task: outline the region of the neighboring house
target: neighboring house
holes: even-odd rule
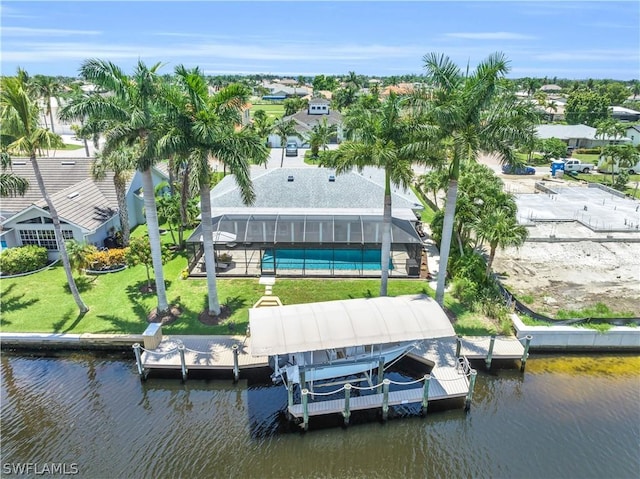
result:
[[[330,108],[330,101],[323,98],[316,97],[309,100],[308,108],[291,115],[283,117],[285,121],[291,119],[295,121],[295,128],[300,137],[291,136],[286,141],[296,143],[298,147],[306,145],[307,141],[306,139],[314,126],[322,122],[325,118],[328,125],[336,125],[337,129],[337,134],[335,138],[335,142],[343,141],[344,135],[342,124],[343,117],[341,113]],[[280,137],[272,133],[268,138],[271,145],[276,148],[282,147]]]
[[[88,158],[61,159],[57,158],[39,158],[39,165],[47,190],[60,218],[64,239],[74,239],[79,242],[85,242],[102,247],[107,237],[111,236],[113,231],[121,229],[119,215],[112,173],[103,180],[97,181],[91,178],[91,165],[94,159]],[[24,197],[3,198],[0,210],[0,241],[1,249],[32,244],[44,246],[49,250],[50,259],[56,259],[58,254],[52,220],[45,202],[41,195],[29,160],[15,158],[12,163],[12,172],[29,180],[30,186]],[[141,173],[136,172],[129,183],[127,191],[127,205],[129,217],[129,223],[131,227],[144,223]],[[160,167],[153,169],[154,184],[167,180],[167,176]]]
[[[569,149],[584,148],[593,148],[605,145],[625,143],[629,141],[629,138],[617,138],[610,136],[600,137],[596,137],[597,129],[586,125],[540,125],[536,127],[536,136],[540,139],[544,139],[557,138],[566,142]]]
[[[269,91],[268,95],[263,96],[263,99],[283,99],[291,97],[303,97],[312,93],[312,89],[305,86],[288,86],[281,83],[273,83],[265,82],[261,85]],[[276,97],[278,98],[271,98]]]
[[[638,111],[623,107],[617,106],[610,107],[612,119],[622,122],[635,122],[640,121],[640,112]]]
[[[640,125],[634,125],[629,127],[628,127],[626,131],[626,137],[630,139],[632,145],[636,146],[640,145]]]
[[[260,274],[332,276],[379,276],[384,190],[384,171],[368,167],[361,173],[353,171],[338,176],[331,168],[298,168],[279,168],[266,171],[259,169],[252,170],[252,180],[256,196],[252,206],[245,206],[233,176],[226,176],[211,192],[214,238],[223,238],[216,247],[217,252],[233,255],[235,266],[223,274],[249,276]],[[393,275],[406,276],[419,274],[417,267],[420,263],[422,247],[417,213],[423,209],[421,203],[411,190],[393,190],[392,195],[392,249]],[[197,267],[202,255],[201,224],[187,241],[192,274],[201,274]],[[378,261],[377,270],[370,265]],[[349,265],[341,259],[349,257]]]
[[[555,84],[547,84],[540,87],[539,90],[544,92],[547,93],[557,93],[562,91],[562,87],[559,86]]]

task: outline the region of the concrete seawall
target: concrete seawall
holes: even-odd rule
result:
[[[90,333],[78,334],[44,333],[0,333],[0,347],[5,348],[48,349],[120,349],[131,348],[134,343],[143,343],[143,335],[109,334],[94,334]]]
[[[518,338],[523,338],[529,335],[533,336],[530,345],[530,350],[556,350],[565,352],[580,351],[623,351],[627,352],[640,351],[640,328],[634,327],[616,326],[607,331],[603,332],[592,329],[573,326],[526,326],[517,315],[513,313],[512,320]]]

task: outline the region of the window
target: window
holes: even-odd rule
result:
[[[19,232],[22,245],[36,245],[44,247],[55,252],[58,249],[55,237],[55,231],[52,229],[43,229],[41,230],[20,230]],[[63,239],[66,240],[73,239],[73,232],[70,230],[62,230]]]

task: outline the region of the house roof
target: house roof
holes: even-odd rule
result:
[[[618,138],[612,136],[596,137],[597,129],[586,125],[540,125],[536,127],[537,137],[542,139],[557,138],[563,140],[576,139],[574,138],[594,140],[611,140],[624,141],[624,139]]]
[[[88,178],[50,196],[60,218],[64,218],[65,221],[75,224],[89,231],[93,231],[117,213],[117,204],[114,197],[110,198],[104,193],[93,179]],[[45,200],[40,200],[35,205],[46,210],[47,206]]]
[[[542,91],[561,91],[562,89],[563,88],[555,84],[547,84],[540,87],[541,92]]]
[[[318,209],[344,209],[369,211],[382,208],[384,197],[384,171],[374,168],[365,168],[361,174],[355,170],[337,176],[334,170],[327,168],[304,168],[280,168],[267,170],[257,169],[253,171],[252,179],[256,197],[252,208],[272,208],[278,211],[282,211],[287,208]],[[211,208],[245,208],[233,175],[228,175],[211,191]],[[421,203],[411,190],[401,190],[392,186],[392,206],[394,211],[405,209],[422,209]],[[335,176],[335,181],[328,181],[331,175]],[[288,181],[289,176],[293,176],[293,181]]]
[[[612,113],[636,115],[640,115],[640,111],[638,111],[624,107],[618,106],[613,106],[611,107]]]
[[[328,125],[336,125],[342,123],[343,115],[338,111],[334,110],[330,110],[328,114],[309,114],[307,110],[301,110],[292,115],[284,117],[284,120],[293,119],[298,122],[305,125],[310,128],[317,124],[321,123],[322,119],[326,119]]]
[[[38,158],[38,165],[46,187],[49,194],[52,195],[90,177],[92,158]],[[1,209],[4,215],[14,214],[40,201],[42,197],[30,160],[17,158],[12,160],[12,173],[27,179],[30,185],[24,196],[2,198]],[[115,200],[115,193],[111,175],[103,180],[96,182],[98,186],[108,198]]]

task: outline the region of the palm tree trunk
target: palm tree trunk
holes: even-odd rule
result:
[[[208,299],[208,308],[209,314],[215,316],[219,315],[221,311],[218,296],[215,269],[215,253],[213,241],[210,195],[210,188],[208,180],[201,183],[200,195],[201,199],[201,219],[206,272],[207,277]]]
[[[49,111],[51,127],[51,131],[54,133],[55,133],[54,124],[54,120],[52,111],[51,107],[49,107]]]
[[[488,277],[490,276],[492,267],[492,264],[494,260],[496,251],[497,245],[491,244],[490,249],[490,254],[487,262],[486,275]]]
[[[283,167],[284,155],[285,150],[285,146],[283,143],[282,148],[281,163],[280,167],[282,168]]]
[[[81,316],[90,310],[83,301],[80,294],[74,279],[61,228],[61,224],[56,209],[49,196],[44,183],[35,154],[32,154],[30,158],[36,179],[42,195],[46,203],[53,222],[56,241],[67,279],[68,284],[73,297],[80,311]]]
[[[158,219],[154,193],[154,189],[151,169],[149,168],[142,172],[143,190],[144,203],[150,244],[152,256],[152,261],[156,284],[156,292],[158,304],[157,308],[159,314],[166,313],[169,308],[167,300],[163,271]]]
[[[125,247],[129,245],[130,235],[130,230],[128,214],[128,209],[126,199],[126,181],[124,177],[116,174],[113,179],[114,183],[119,211],[120,224],[122,235],[122,246]]]
[[[392,202],[390,190],[390,182],[389,175],[386,173],[385,184],[385,193],[383,215],[382,243],[381,248],[381,273],[380,296],[387,296],[389,269],[391,243],[391,206]]]
[[[445,213],[443,225],[442,236],[440,247],[440,259],[436,295],[436,300],[440,306],[444,306],[444,296],[445,282],[453,230],[457,196],[458,183],[457,179],[452,178],[449,182],[446,198]]]

